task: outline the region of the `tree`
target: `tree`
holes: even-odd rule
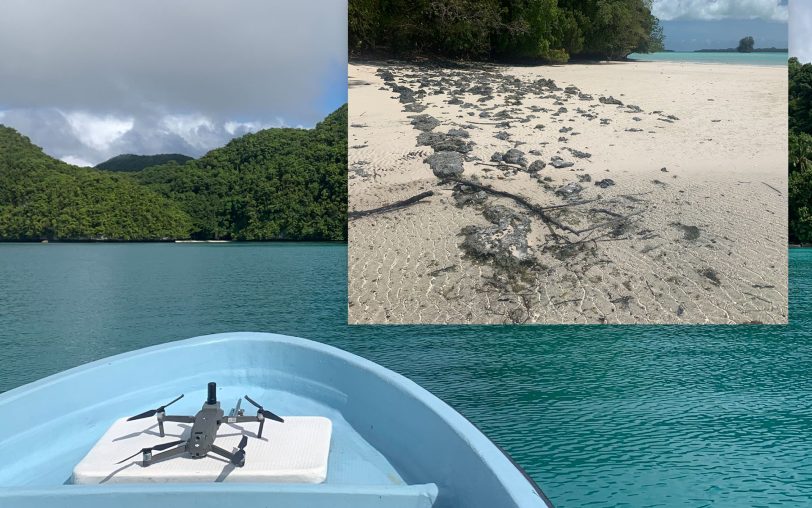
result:
[[[748,53],[753,52],[755,42],[753,36],[748,36],[741,39],[737,48],[737,51],[743,53]]]

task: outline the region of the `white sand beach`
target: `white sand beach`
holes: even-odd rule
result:
[[[349,68],[349,210],[371,210],[430,190],[435,194],[409,207],[352,219],[349,226],[349,322],[359,323],[785,323],[787,319],[786,183],[787,75],[785,67],[663,62],[636,62],[534,67],[480,66],[443,66],[382,63],[353,63]],[[445,149],[460,154],[464,171],[450,179],[437,178],[425,159]],[[526,202],[542,210],[543,216],[526,206]]]

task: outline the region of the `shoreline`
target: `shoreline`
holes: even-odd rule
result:
[[[786,73],[776,67],[728,64],[696,65],[692,62],[613,62],[609,65],[515,66],[496,64],[362,64],[350,62],[349,212],[379,208],[432,192],[428,197],[402,208],[349,222],[349,323],[686,323],[787,322],[786,167]],[[526,205],[553,210],[541,216]],[[742,124],[757,135],[742,137]]]

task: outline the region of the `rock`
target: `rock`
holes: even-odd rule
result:
[[[566,148],[570,151],[571,154],[577,158],[583,159],[586,158],[591,158],[591,154],[589,153],[570,148]]]
[[[498,132],[493,136],[497,139],[502,140],[508,140],[510,136],[510,134],[506,132],[502,131]]]
[[[442,179],[461,175],[464,171],[463,164],[463,158],[460,153],[453,151],[439,151],[429,156],[424,162],[430,166],[435,176]]]
[[[432,146],[441,141],[445,139],[445,135],[441,133],[431,132],[421,132],[417,138],[417,146]]]
[[[571,182],[558,188],[555,193],[564,197],[571,197],[581,192],[583,188],[579,183]]]
[[[382,78],[384,82],[389,82],[394,81],[394,74],[390,71],[386,69],[380,68],[377,70],[377,74]]]
[[[448,135],[450,136],[462,138],[469,138],[469,134],[466,130],[453,128],[448,131]]]
[[[419,113],[427,109],[427,106],[420,104],[416,102],[413,102],[408,104],[404,107],[404,111],[406,112]]]
[[[563,127],[559,129],[559,133],[566,133],[571,131],[574,129],[571,127]]]
[[[469,226],[463,229],[462,233],[465,237],[461,247],[471,256],[482,259],[490,259],[502,267],[514,267],[529,260],[527,237],[530,230],[530,220],[525,217],[502,205],[486,206],[483,215],[493,226]]]
[[[577,175],[579,182],[583,183],[587,183],[592,181],[591,175],[587,174],[583,174],[581,175]]]
[[[452,151],[462,153],[467,153],[472,150],[473,142],[467,142],[461,138],[457,137],[447,136],[444,135],[443,139],[431,145],[435,152]]]
[[[458,105],[463,104],[464,101],[461,99],[457,97],[455,97],[448,101],[449,106],[450,105]]]
[[[426,114],[421,114],[410,117],[412,118],[411,123],[414,127],[416,129],[426,132],[432,131],[436,127],[440,125],[440,121],[430,115]]]
[[[623,104],[620,100],[616,99],[612,96],[606,97],[601,96],[599,99],[599,102],[609,105],[614,105],[623,106]]]
[[[529,153],[532,155],[538,156],[542,156],[542,152],[539,150],[534,149],[529,151]]]
[[[477,191],[473,188],[462,184],[457,184],[454,189],[452,194],[459,208],[468,204],[484,204],[487,200],[487,193],[484,191]]]
[[[564,89],[564,93],[572,95],[578,94],[579,93],[579,89],[577,87],[573,86],[568,86]]]
[[[499,152],[494,152],[490,159],[493,162],[501,163],[503,159],[503,154]]]
[[[554,156],[551,160],[551,165],[556,168],[560,169],[574,166],[574,163],[565,161],[561,158],[558,156]]]
[[[542,124],[537,124],[534,128],[534,129],[538,130],[542,130],[546,127]]]
[[[524,152],[514,148],[507,151],[503,156],[503,161],[509,164],[516,164],[526,168],[527,162]]]
[[[595,184],[597,186],[604,189],[609,187],[615,185],[615,182],[611,179],[601,179],[603,180],[596,181]]]
[[[537,173],[546,167],[546,163],[541,160],[537,160],[530,164],[528,171],[530,173]]]

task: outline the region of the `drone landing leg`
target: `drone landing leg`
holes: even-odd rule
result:
[[[259,439],[261,439],[264,425],[264,419],[261,419],[257,435],[258,440]]]
[[[215,445],[211,445],[211,452],[212,452],[225,458],[231,463],[241,468],[244,464],[244,451],[242,454],[240,462],[237,458],[236,455],[231,453],[226,450]]]
[[[164,420],[160,419],[158,421],[159,431],[160,437],[165,437],[165,435],[163,421]]]
[[[146,467],[150,465],[182,454],[186,452],[186,444],[184,443],[177,447],[160,453],[155,455],[152,455],[150,459],[142,462],[142,465]]]

